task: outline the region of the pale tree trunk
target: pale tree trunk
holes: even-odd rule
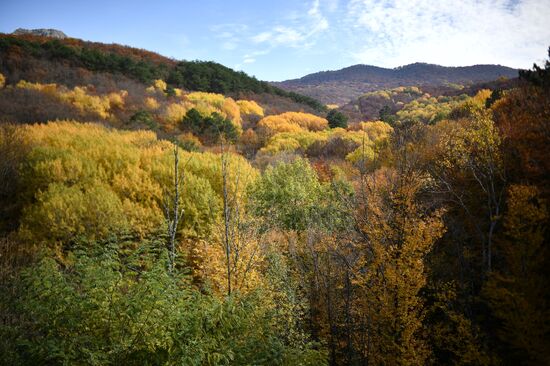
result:
[[[181,187],[184,181],[184,175],[180,176],[179,161],[179,154],[177,145],[174,144],[173,154],[174,158],[174,177],[172,191],[165,195],[164,210],[167,223],[168,245],[168,255],[169,259],[168,268],[170,272],[173,272],[175,267],[176,253],[176,235],[178,226],[183,217],[183,208],[180,209],[179,203],[181,194]]]
[[[228,296],[231,295],[231,273],[232,275],[231,266],[231,252],[232,242],[230,233],[231,219],[228,186],[228,175],[229,163],[227,154],[224,149],[223,139],[222,141],[221,146],[221,161],[222,183],[223,207],[224,229],[224,234],[223,239],[226,258],[227,287],[227,292]]]

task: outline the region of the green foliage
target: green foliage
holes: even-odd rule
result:
[[[197,135],[203,136],[208,140],[212,142],[216,142],[223,138],[225,140],[231,142],[235,142],[239,135],[237,129],[233,123],[228,119],[215,112],[204,118],[195,108],[191,108],[184,117],[181,124],[182,129],[189,131]]]
[[[326,117],[329,123],[329,127],[332,128],[347,128],[347,125],[348,119],[344,114],[340,112],[335,109],[331,109],[333,110],[330,110]]]
[[[336,191],[330,185],[321,183],[312,167],[306,160],[300,158],[290,163],[280,163],[275,166],[268,167],[262,176],[251,188],[251,208],[253,213],[266,219],[266,226],[301,232],[305,230],[311,225],[317,224],[325,229],[339,228],[345,226],[346,220],[342,215],[339,199],[343,196],[349,197],[351,189],[344,180],[333,182],[339,187]],[[334,193],[339,190],[339,197]]]
[[[133,124],[143,124],[153,130],[157,128],[158,126],[153,117],[151,113],[145,110],[139,110],[130,117],[130,122]]]
[[[181,129],[185,130],[189,130],[191,132],[195,134],[201,133],[204,127],[204,118],[196,108],[191,108],[185,115],[181,123]]]
[[[272,312],[262,302],[262,294],[238,295],[222,299],[194,290],[187,277],[179,273],[171,274],[166,269],[166,256],[157,254],[160,242],[152,241],[133,244],[129,242],[119,243],[116,239],[96,245],[86,244],[87,250],[76,251],[68,264],[63,266],[47,256],[34,266],[23,271],[19,279],[13,284],[16,296],[9,302],[2,296],[2,307],[18,318],[18,322],[0,327],[3,340],[2,358],[12,364],[146,365],[324,365],[324,354],[304,344],[296,346],[286,343],[276,329]],[[130,255],[120,244],[133,245]]]
[[[304,230],[311,224],[321,196],[322,189],[315,173],[306,160],[298,159],[291,163],[281,163],[273,167],[268,167],[251,191],[253,199],[253,211],[258,215],[271,219],[274,226],[289,230]]]

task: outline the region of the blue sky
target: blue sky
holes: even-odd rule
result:
[[[337,69],[359,63],[388,67],[394,67],[415,62],[426,62],[452,66],[492,63],[525,68],[546,58],[546,51],[550,43],[550,0],[352,0],[262,1],[198,0],[116,1],[0,0],[0,32],[9,33],[18,28],[57,28],[74,37],[99,42],[124,44],[154,51],[178,59],[214,60],[235,69],[242,70],[263,80],[284,80],[323,70]]]

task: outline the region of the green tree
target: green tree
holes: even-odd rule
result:
[[[335,128],[339,127],[343,128],[347,128],[348,118],[342,113],[335,109],[331,109],[328,113],[326,117],[328,121],[330,129],[331,128]]]
[[[150,112],[149,112],[145,110],[139,110],[130,117],[130,122],[134,124],[143,124],[147,126],[152,129],[156,129],[158,126]]]
[[[297,159],[292,163],[280,163],[274,167],[268,167],[262,176],[251,189],[252,201],[252,211],[268,220],[270,225],[283,229],[301,231],[305,230],[315,217],[315,212],[319,207],[322,192],[322,188],[314,170],[305,159]]]
[[[194,108],[190,108],[185,115],[181,123],[181,129],[190,131],[195,134],[201,133],[204,127],[204,119],[198,110]]]

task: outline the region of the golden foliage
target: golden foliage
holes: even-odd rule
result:
[[[47,124],[20,127],[31,150],[22,172],[25,191],[23,195],[25,204],[20,233],[28,241],[39,243],[71,242],[75,237],[88,238],[103,238],[118,231],[129,231],[142,236],[161,229],[164,221],[162,203],[173,176],[172,145],[168,141],[157,140],[154,132],[144,131],[128,132],[110,130],[97,124],[80,124],[72,122],[51,122]],[[180,151],[181,161],[185,162],[183,191],[181,204],[185,213],[179,232],[188,237],[207,237],[221,216],[221,172],[219,155],[208,153],[193,153]],[[242,157],[231,154],[232,176],[242,175],[240,182],[229,187],[234,191],[241,192],[258,174]]]
[[[171,131],[175,129],[178,123],[180,123],[188,111],[193,108],[197,110],[203,117],[207,117],[214,113],[218,113],[224,118],[229,119],[236,128],[238,133],[242,133],[240,108],[236,102],[231,98],[227,98],[220,94],[201,92],[194,92],[183,96],[179,102],[171,103],[166,106],[162,114],[165,121],[165,129]]]
[[[155,80],[153,86],[158,90],[162,91],[166,91],[167,87],[167,86],[166,82],[160,79],[156,79],[158,80]]]
[[[44,84],[28,82],[24,80],[20,80],[16,85],[17,88],[20,88],[33,90],[37,90],[45,93],[54,94],[57,92],[57,85],[54,83],[48,84]]]
[[[195,136],[191,133],[183,133],[185,134],[180,134],[176,137],[177,141],[183,144],[191,144],[194,146],[198,147],[202,146],[201,142],[198,137]]]
[[[239,100],[236,102],[239,107],[241,115],[255,115],[263,117],[264,115],[264,111],[262,107],[257,103],[255,101],[243,100]]]
[[[386,143],[393,132],[393,128],[385,122],[377,121],[375,122],[361,122],[360,125],[361,130],[353,131],[348,131],[340,128],[318,131],[309,131],[298,128],[294,125],[289,125],[298,131],[280,132],[272,136],[260,151],[267,154],[275,154],[284,151],[292,152],[299,149],[304,151],[314,144],[318,144],[321,148],[336,139],[341,139],[340,145],[348,141],[352,143],[351,146],[356,146],[356,148],[346,156],[346,160],[353,163],[361,162],[366,165],[371,162],[376,158],[379,147]],[[263,119],[270,122],[271,118],[267,117]]]
[[[3,88],[5,84],[5,80],[6,80],[4,75],[1,72],[0,74],[0,88]]]
[[[382,121],[373,121],[369,122],[360,122],[360,129],[367,134],[369,140],[374,141],[386,138],[393,132],[393,128],[389,124]]]
[[[64,102],[72,105],[84,112],[90,112],[96,114],[102,118],[107,119],[111,117],[110,111],[114,108],[123,108],[125,99],[128,93],[124,90],[106,95],[100,96],[88,94],[88,87],[82,87],[76,86],[71,90],[55,84],[47,84],[33,83],[22,80],[17,83],[16,87],[26,89],[37,90],[54,96]]]
[[[191,108],[188,104],[181,102],[176,103],[170,103],[165,107],[163,115],[167,123],[166,128],[171,131],[183,118],[187,112]]]
[[[110,107],[111,109],[116,108],[120,109],[124,108],[124,98],[128,95],[127,91],[123,90],[119,91],[121,92],[116,93],[112,93],[108,94],[107,99],[108,97]]]
[[[285,113],[265,117],[258,122],[258,127],[264,131],[267,135],[271,136],[277,133],[282,132],[320,131],[328,128],[328,121],[325,119],[311,114],[299,112],[285,112]]]
[[[229,119],[237,128],[241,129],[241,118],[239,105],[231,98],[226,97],[221,94],[202,92],[193,92],[184,96],[184,100],[191,102],[192,108],[195,108],[202,116],[206,117],[215,112],[219,113],[223,117]]]
[[[146,88],[146,92],[154,94],[153,93],[159,92],[163,94],[164,94],[167,88],[167,86],[166,82],[160,79],[155,79],[152,85]]]
[[[159,107],[160,106],[158,102],[155,98],[151,97],[146,97],[144,101],[144,104],[147,109],[152,110],[157,110]]]
[[[363,238],[369,238],[358,248],[364,255],[358,264],[358,273],[354,284],[359,285],[364,296],[361,310],[369,320],[369,338],[373,340],[368,346],[368,358],[373,364],[404,365],[424,365],[430,352],[423,338],[424,303],[420,292],[427,282],[427,272],[425,268],[425,257],[430,251],[436,240],[440,238],[445,231],[441,212],[437,211],[423,216],[424,208],[419,204],[418,195],[430,180],[419,172],[398,172],[392,169],[381,169],[368,177],[359,189],[365,193],[359,205],[357,220]]]

